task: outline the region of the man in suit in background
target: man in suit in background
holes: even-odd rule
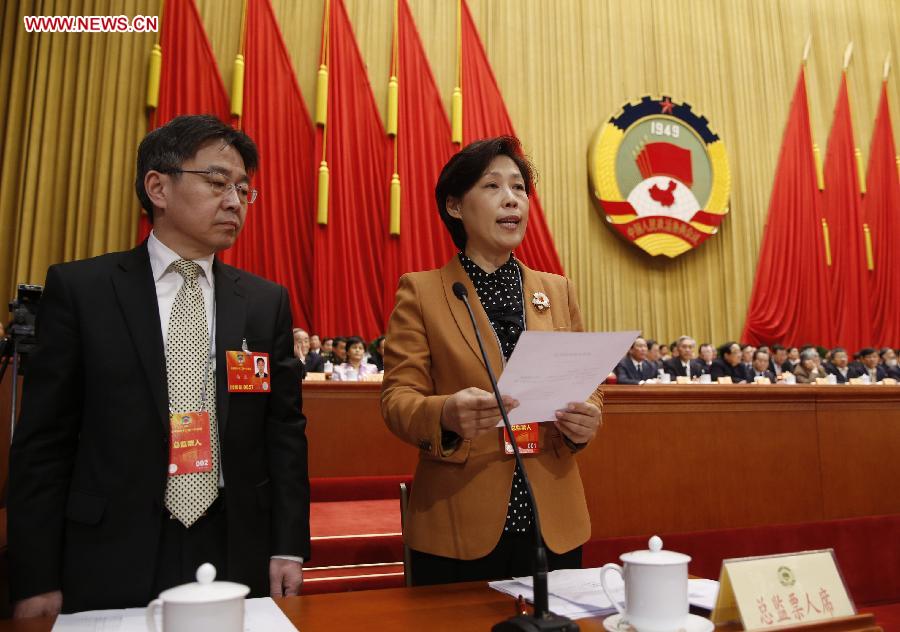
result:
[[[305,330],[296,327],[293,331],[294,348],[294,356],[300,361],[303,377],[307,373],[311,372],[318,373],[324,372],[324,359],[321,355],[313,353],[311,347],[311,338]]]
[[[222,263],[214,255],[234,244],[256,194],[248,179],[257,166],[257,150],[250,138],[211,116],[182,116],[149,133],[138,148],[136,191],[154,226],[150,237],[136,249],[49,267],[37,323],[38,347],[29,359],[21,413],[11,450],[8,513],[10,584],[16,618],[83,610],[143,606],[165,588],[192,581],[199,564],[209,561],[216,566],[219,578],[249,584],[252,596],[297,594],[302,580],[302,562],[309,557],[309,488],[305,428],[296,363],[292,356],[290,302],[285,288]],[[254,354],[268,353],[271,387],[266,393],[229,393],[225,353],[248,348]],[[182,461],[171,438],[192,417],[207,441],[209,458],[193,462],[187,454]]]
[[[748,375],[748,382],[754,382],[759,378],[763,378],[772,383],[776,383],[776,375],[769,369],[770,361],[770,356],[767,350],[761,348],[754,351],[751,369]]]
[[[648,347],[646,342],[643,337],[638,337],[632,345],[628,353],[618,364],[614,370],[618,384],[643,384],[648,380],[652,380],[656,378],[655,367],[646,359]]]
[[[664,362],[664,368],[669,375],[674,379],[678,377],[687,377],[692,380],[696,381],[703,372],[701,363],[694,358],[694,351],[696,344],[693,338],[686,336],[681,336],[673,345],[673,354],[671,358]]]
[[[850,378],[849,358],[845,348],[837,347],[831,350],[831,361],[825,363],[824,367],[827,373],[835,376],[837,383],[848,383]]]
[[[707,374],[711,373],[712,366],[713,362],[716,358],[716,351],[711,343],[702,343],[699,348],[699,353],[700,357],[698,363],[701,370],[701,374]]]
[[[860,350],[858,354],[860,366],[850,366],[849,378],[856,378],[865,376],[869,376],[870,382],[875,383],[882,381],[887,375],[885,367],[879,364],[879,355],[877,350],[873,348],[865,348]]]

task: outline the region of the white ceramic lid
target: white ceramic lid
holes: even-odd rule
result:
[[[233,599],[243,599],[249,592],[249,587],[238,583],[223,581],[215,582],[216,570],[212,564],[204,563],[198,569],[196,574],[197,582],[179,586],[163,591],[160,595],[160,599],[165,602],[176,603],[205,603],[223,601]]]
[[[684,554],[672,551],[662,550],[663,542],[658,536],[654,536],[649,539],[648,545],[649,549],[629,552],[620,556],[621,561],[629,564],[648,565],[668,565],[685,564],[691,561],[691,557]]]

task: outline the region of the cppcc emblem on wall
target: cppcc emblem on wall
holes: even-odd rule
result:
[[[626,239],[651,255],[665,255],[672,258],[698,246],[715,233],[729,210],[730,174],[724,144],[710,128],[706,118],[693,112],[689,104],[673,102],[669,96],[654,98],[647,96],[635,104],[626,104],[618,115],[612,117],[595,135],[589,151],[589,171],[593,191],[608,224]]]

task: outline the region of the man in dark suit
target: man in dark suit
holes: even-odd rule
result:
[[[754,351],[751,369],[747,376],[747,381],[753,383],[759,378],[763,378],[774,384],[776,381],[776,375],[769,369],[770,361],[770,357],[769,352],[761,348]]]
[[[703,372],[702,363],[694,358],[694,351],[696,343],[693,339],[688,336],[681,336],[673,345],[673,353],[672,357],[664,362],[664,368],[669,375],[674,379],[678,377],[687,377],[696,381]]]
[[[727,342],[718,349],[718,358],[713,362],[710,373],[712,381],[718,381],[720,378],[727,377],[731,379],[732,383],[746,383],[748,377],[742,362],[742,353],[740,345],[735,342]]]
[[[849,378],[856,378],[865,376],[869,376],[870,382],[875,383],[882,381],[887,375],[885,367],[879,364],[879,354],[877,350],[873,348],[864,348],[858,352],[860,366],[850,366]]]
[[[648,380],[657,378],[653,364],[646,360],[647,350],[647,342],[639,336],[632,345],[628,353],[618,364],[614,370],[618,384],[642,384]]]
[[[270,375],[265,371],[265,360],[261,357],[256,360],[257,370],[255,377],[260,378],[266,378]]]
[[[308,333],[304,330],[296,327],[293,332],[294,347],[293,345],[294,355],[302,366],[302,371],[304,378],[306,373],[312,372],[319,373],[324,372],[324,358],[319,354],[313,353],[311,347],[311,339]]]
[[[296,594],[302,581],[302,564],[309,556],[309,490],[306,437],[296,362],[291,355],[291,306],[285,288],[222,263],[214,254],[233,245],[256,194],[248,181],[258,162],[253,140],[210,116],[179,117],[147,135],[138,149],[136,191],[154,226],[149,239],[134,249],[49,268],[37,323],[38,347],[29,359],[21,415],[11,450],[8,513],[10,584],[16,617],[51,615],[61,611],[143,606],[163,589],[192,580],[198,564],[211,561],[220,578],[248,584],[253,596]],[[271,389],[265,393],[229,393],[225,352],[244,348],[270,354]],[[208,437],[211,459],[195,462],[196,470],[174,474],[178,446],[169,437],[193,416]]]
[[[831,361],[825,363],[824,367],[827,373],[835,376],[837,383],[845,383],[849,382],[850,376],[849,358],[845,348],[837,347],[831,350]]]

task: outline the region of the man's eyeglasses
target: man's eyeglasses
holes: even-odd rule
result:
[[[229,193],[234,190],[242,204],[253,204],[257,198],[258,192],[256,188],[251,188],[245,183],[235,183],[227,181],[222,175],[216,172],[208,170],[194,170],[172,169],[164,172],[174,174],[188,173],[206,176],[205,178],[211,189],[214,194],[220,197]]]

